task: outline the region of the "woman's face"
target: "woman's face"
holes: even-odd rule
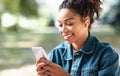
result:
[[[70,10],[71,9],[63,8],[65,9],[61,9],[59,12],[58,17],[58,27],[59,31],[64,38],[68,43],[73,43],[80,42],[84,37],[87,32],[88,34],[88,26],[85,25],[84,20],[81,20],[83,19],[79,16],[80,15],[76,13]]]

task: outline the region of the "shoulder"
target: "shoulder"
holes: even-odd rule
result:
[[[117,53],[115,49],[114,49],[110,43],[105,42],[98,40],[96,43],[96,48],[95,49],[100,52],[103,54],[101,55],[107,56],[105,57],[113,55],[117,55]]]
[[[94,51],[92,55],[94,54],[94,57],[97,58],[98,58],[99,66],[102,73],[103,73],[103,69],[107,74],[109,72],[107,71],[111,71],[109,70],[114,69],[114,72],[116,72],[119,66],[119,56],[115,49],[113,48],[111,44],[100,40],[94,36],[93,37],[93,41],[95,44]]]
[[[92,40],[89,40],[89,45],[90,43],[89,47],[92,47],[92,54],[93,52],[92,56],[94,53],[95,58],[97,56],[101,61],[102,63],[102,61],[105,62],[108,60],[111,60],[111,62],[117,61],[119,57],[118,58],[118,54],[115,50],[110,43],[106,42],[103,41],[92,35],[91,35],[90,39]]]
[[[92,45],[88,45],[92,47],[93,45],[93,49],[92,50],[99,52],[99,51],[102,52],[108,52],[115,53],[115,50],[110,43],[103,41],[93,35],[92,34],[90,38],[91,40],[92,41],[88,41],[90,42],[88,43]]]
[[[95,37],[96,43],[95,52],[94,50],[95,54],[97,54],[98,57],[100,57],[100,64],[101,62],[100,66],[103,68],[101,69],[106,68],[110,66],[113,66],[115,63],[117,67],[118,66],[119,60],[119,56],[115,49],[114,49],[110,43],[104,42],[100,40],[99,40],[96,38]]]
[[[111,44],[107,42],[102,41],[95,37],[94,40],[95,38],[96,44],[95,51],[98,52],[99,55],[100,53],[103,58],[109,57],[111,59],[112,56],[114,59],[118,58],[118,54]]]
[[[100,54],[103,53],[101,54],[106,53],[111,53],[115,52],[115,51],[111,45],[109,43],[105,42],[102,41],[93,35],[90,34],[87,40],[82,49],[84,53],[89,54],[93,53],[98,54]]]

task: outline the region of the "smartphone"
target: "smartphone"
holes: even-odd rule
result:
[[[33,51],[35,58],[38,60],[40,57],[45,56],[43,57],[47,58],[47,55],[43,47],[32,47],[32,53]]]

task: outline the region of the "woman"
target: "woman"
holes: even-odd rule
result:
[[[59,45],[51,51],[48,57],[49,60],[45,59],[47,58],[42,57],[38,60],[37,61],[36,65],[38,74],[40,76],[47,76],[45,75],[52,76],[120,76],[118,73],[119,69],[119,59],[118,55],[111,46],[110,44],[103,42],[99,40],[94,36],[90,33],[91,24],[93,23],[95,18],[94,19],[95,15],[97,20],[99,18],[99,14],[101,10],[100,3],[101,5],[101,1],[99,0],[64,0],[60,6],[59,9],[58,21],[59,25],[58,24],[58,29],[62,36],[64,37],[65,41]]]

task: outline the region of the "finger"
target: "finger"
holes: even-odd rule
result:
[[[53,76],[53,73],[49,71],[47,71],[44,73],[48,76]]]
[[[46,70],[40,70],[42,71],[38,71],[38,75],[43,76],[47,75],[45,74]]]
[[[51,71],[54,70],[51,66],[48,65],[42,68],[45,69],[47,71],[53,72]]]
[[[36,63],[39,63],[44,59],[46,58],[43,56],[41,57],[37,60],[36,59]]]
[[[54,65],[55,63],[47,61],[49,63],[45,63],[48,64],[42,68],[46,70],[47,70],[47,74],[51,74],[50,75],[56,72],[54,71],[57,70],[58,66],[59,65]]]
[[[59,66],[58,65],[48,60],[44,59],[41,61],[43,62],[48,66],[50,67],[48,69],[50,70],[57,67],[55,66]]]
[[[47,65],[48,64],[46,64],[43,62],[39,63],[36,67],[36,71],[40,71],[44,69],[42,68]]]
[[[52,68],[55,68],[57,66],[59,66],[53,62],[52,62],[48,60],[43,60],[44,62]]]
[[[39,63],[43,62],[44,58],[45,60],[47,59],[43,56],[41,57],[37,60],[36,61],[36,65]]]

